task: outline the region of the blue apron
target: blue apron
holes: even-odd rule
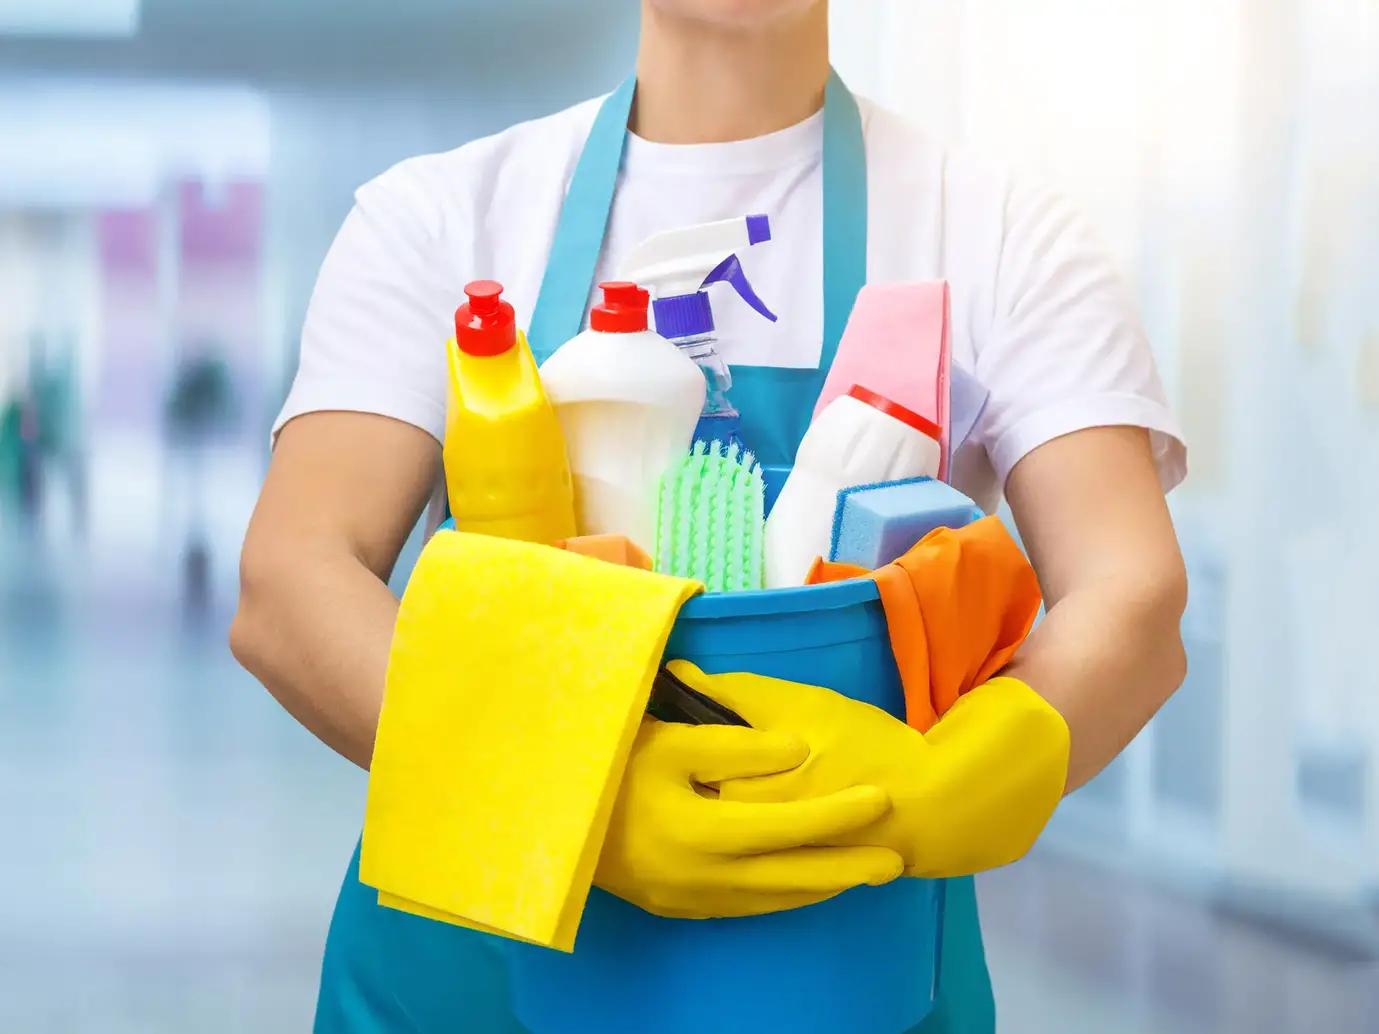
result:
[[[357,847],[339,896],[327,940],[315,1026],[316,1034],[458,1034],[523,1034],[511,1010],[505,956],[497,939],[378,906],[377,891],[359,883]],[[855,100],[835,73],[827,87],[823,131],[824,339],[820,368],[809,370],[734,365],[732,399],[742,415],[741,433],[766,466],[789,466],[809,422],[857,294],[866,281],[867,199],[866,162],[861,117]],[[581,329],[613,200],[635,84],[631,78],[602,104],[578,163],[560,217],[528,336],[539,362]],[[944,910],[938,1002],[929,1017],[909,1034],[994,1034],[995,1011],[980,932],[973,879],[948,880]]]

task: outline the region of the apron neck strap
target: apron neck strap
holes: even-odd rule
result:
[[[600,106],[572,177],[555,232],[539,294],[528,331],[529,342],[538,363],[581,330],[605,236],[626,143],[628,123],[636,86],[635,76],[629,76]],[[824,328],[820,373],[830,368],[855,300],[866,279],[867,229],[867,177],[863,126],[857,102],[835,71],[830,70],[824,103],[822,168],[823,190]]]
[[[819,367],[822,376],[831,367],[855,301],[867,278],[867,227],[868,195],[867,168],[863,127],[858,103],[836,72],[831,70],[824,104],[822,172],[823,193],[824,315],[823,346]]]
[[[559,346],[580,332],[605,236],[626,143],[627,130],[636,84],[635,75],[628,77],[600,106],[572,177],[559,218],[528,333],[529,344],[538,363],[551,355]]]

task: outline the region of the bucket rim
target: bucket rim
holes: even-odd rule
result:
[[[873,579],[861,577],[812,586],[720,593],[706,593],[691,598],[679,611],[679,620],[715,620],[746,617],[768,617],[786,614],[835,610],[868,605],[880,601],[879,587]]]

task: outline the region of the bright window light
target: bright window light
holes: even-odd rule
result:
[[[125,37],[134,35],[139,29],[140,0],[0,0],[0,35]]]

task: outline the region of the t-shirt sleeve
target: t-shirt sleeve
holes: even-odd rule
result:
[[[323,263],[310,301],[302,333],[299,364],[288,398],[274,425],[273,436],[292,418],[311,412],[348,411],[377,414],[404,421],[443,439],[445,408],[445,343],[452,335],[453,300],[437,256],[436,228],[428,217],[426,199],[401,166],[363,187]]]
[[[1050,193],[1015,191],[1010,196],[995,289],[995,308],[990,333],[977,352],[975,374],[992,394],[974,434],[985,448],[1001,486],[1020,459],[1044,443],[1084,428],[1132,425],[1148,429],[1164,491],[1177,487],[1186,474],[1186,452],[1179,427],[1168,405],[1153,354],[1128,291],[1090,225],[1069,204]]]

